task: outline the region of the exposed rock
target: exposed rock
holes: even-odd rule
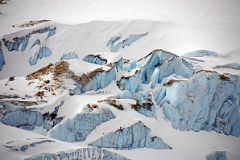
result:
[[[39,20],[37,21],[31,21],[24,23],[20,25],[17,25],[22,28],[35,26],[35,25],[48,22],[51,20]]]

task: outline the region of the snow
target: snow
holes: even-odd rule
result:
[[[76,75],[82,76],[80,75],[85,74],[86,74],[93,71],[97,69],[102,69],[106,71],[110,70],[111,68],[107,66],[103,66],[95,64],[87,63],[87,62],[76,59],[72,60],[70,60],[68,61],[69,65],[69,70],[73,71],[75,74]]]
[[[121,54],[117,53],[108,52],[105,52],[101,53],[92,53],[87,56],[93,55],[94,56],[99,56],[102,60],[106,60],[106,64],[110,64],[110,63],[114,64],[114,63],[119,61],[122,57],[121,58]]]
[[[239,80],[240,72],[239,68],[240,56],[239,44],[240,38],[240,4],[238,0],[201,0],[196,1],[182,0],[169,1],[165,0],[123,0],[119,1],[103,0],[99,1],[93,0],[60,0],[14,0],[0,5],[0,80],[0,155],[1,159],[11,159],[64,158],[71,158],[108,159],[125,160],[124,156],[130,159],[137,160],[147,159],[156,160],[163,159],[170,160],[212,160],[220,158],[232,160],[239,160],[240,139],[239,106]],[[102,70],[93,76],[83,85],[73,78],[60,77],[59,87],[50,92],[43,89],[56,84],[53,73],[45,75],[38,79],[26,80],[26,75],[43,67],[61,60],[68,63],[70,72],[78,76],[90,74],[97,70]],[[37,98],[36,93],[44,90],[44,96]],[[105,149],[90,147],[92,145],[109,148]],[[62,140],[51,139],[49,136]],[[96,104],[99,108],[93,109]]]

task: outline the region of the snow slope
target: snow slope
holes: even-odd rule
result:
[[[240,68],[240,50],[239,46],[240,36],[240,4],[238,0],[203,0],[199,1],[179,0],[174,1],[162,0],[124,0],[113,2],[109,0],[79,0],[50,0],[10,0],[4,4],[0,4],[0,148],[0,159],[86,159],[123,160],[127,159],[140,160],[150,159],[155,160],[163,159],[170,160],[180,159],[189,160],[210,160],[220,158],[224,160],[240,160],[240,139]]]

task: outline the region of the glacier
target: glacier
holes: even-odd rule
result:
[[[181,57],[178,56],[166,51],[160,49],[151,52],[148,56],[141,60],[139,60],[144,62],[139,62],[139,64],[142,68],[141,75],[141,79],[143,83],[148,84],[150,81],[152,86],[156,83],[161,83],[164,78],[174,74],[177,75],[184,77],[192,77],[195,72],[193,65]]]
[[[162,107],[164,115],[172,122],[173,127],[182,130],[187,130],[200,131],[200,130],[213,131],[211,130],[229,135],[238,136],[240,135],[240,100],[239,102],[240,94],[240,80],[239,76],[227,74],[227,75],[216,73],[218,72],[199,70],[193,77],[189,79],[179,80],[168,80],[172,83],[167,83],[158,89],[155,90],[154,95],[155,101]]]
[[[41,45],[41,43],[40,39],[36,39],[32,45],[31,48],[35,47],[33,46]]]
[[[129,160],[129,159],[116,153],[109,151],[108,150],[95,147],[88,147],[86,148],[80,148],[75,150],[69,151],[63,151],[55,153],[44,153],[37,155],[32,156],[24,159],[25,160],[40,160],[45,159],[43,160],[59,159],[63,160],[74,159],[79,159],[98,160]]]
[[[81,84],[83,83],[77,81],[75,84],[75,88],[69,90],[70,95],[78,94],[79,95],[87,91],[94,90],[96,91],[105,87],[109,85],[112,81],[116,79],[116,72],[114,67],[113,67],[107,71],[105,71],[97,72],[90,80],[89,78],[89,82],[85,84]]]
[[[195,72],[192,65],[182,58],[180,57],[173,57],[173,58],[165,62],[160,66],[155,69],[153,73],[150,82],[151,80],[152,85],[154,85],[156,83],[161,83],[164,78],[174,74],[177,75],[188,78],[189,77],[193,76],[193,75]]]
[[[227,158],[226,151],[216,151],[212,153],[207,155],[206,158],[208,160],[227,160]]]
[[[48,136],[52,138],[58,139],[63,141],[72,142],[77,142],[84,141],[87,136],[90,132],[96,128],[96,126],[111,119],[115,118],[115,115],[107,108],[102,107],[100,108],[92,109],[90,104],[88,104],[88,105],[84,107],[83,112],[77,114],[72,118],[67,119],[63,121],[48,132]]]
[[[141,121],[134,124],[129,127],[125,128],[120,127],[120,129],[114,132],[111,132],[98,139],[90,144],[91,145],[103,148],[125,149],[131,149],[142,148],[147,147],[145,148],[162,149],[172,149],[168,145],[163,142],[162,139],[156,136],[151,136],[150,132],[152,131],[148,128],[141,122]]]
[[[158,49],[151,52],[151,53],[139,61],[139,63],[141,63],[140,61],[143,61],[143,64],[141,64],[141,69],[142,67],[141,73],[141,77],[142,81],[144,84],[148,84],[150,81],[152,75],[155,69],[156,68],[160,66],[171,59],[177,56],[169,52],[163,51],[165,50]]]
[[[63,54],[61,58],[60,57],[61,62],[63,60],[78,59],[78,55],[74,52],[68,52],[70,53]]]
[[[216,68],[224,68],[229,69],[240,70],[240,64],[238,63],[227,63],[229,64],[222,65],[218,65],[212,68],[218,69]]]
[[[197,51],[188,52],[183,54],[184,57],[196,57],[211,56],[216,57],[220,54],[214,51],[206,50],[195,50]]]
[[[128,91],[129,90],[125,90],[120,92],[114,97],[112,98],[121,99],[132,99],[136,101],[136,104],[132,104],[132,108],[141,114],[145,115],[147,117],[156,117],[156,109],[154,104],[152,100],[152,95],[150,93],[143,91],[141,91],[137,93]]]
[[[25,152],[32,148],[36,147],[38,145],[46,143],[54,143],[55,141],[45,138],[38,138],[40,139],[36,139],[32,140],[34,139],[23,140],[19,140],[7,142],[6,143],[4,146],[7,148],[8,148],[14,151],[18,151]]]
[[[1,102],[2,107],[1,110],[1,122],[7,125],[13,126],[19,128],[21,128],[27,130],[33,130],[36,126],[40,126],[47,130],[51,129],[54,126],[58,123],[64,118],[60,117],[57,117],[57,113],[59,108],[63,105],[63,102],[62,102],[54,108],[53,112],[49,113],[49,112],[42,113],[39,111],[35,109],[29,109],[19,103],[19,104],[10,105],[8,102],[4,103],[5,102]]]
[[[137,67],[137,61],[136,60],[132,60],[132,61],[124,59],[122,67],[123,72],[124,71],[130,71]]]
[[[135,69],[133,70],[128,72],[121,77],[120,80],[117,81],[117,84],[120,90],[128,90],[134,92],[142,91],[142,85],[141,78],[141,74],[139,69]]]
[[[1,42],[0,43],[0,72],[2,70],[5,64],[4,54],[3,54]]]
[[[52,36],[56,33],[56,27],[52,26],[48,26],[48,27],[41,28],[34,30],[33,30],[25,35],[26,36],[16,37],[12,38],[12,40],[7,36],[3,37],[3,40],[4,44],[8,50],[9,51],[25,51],[28,45],[30,37],[35,34],[40,34],[47,33],[47,35],[46,39],[50,38]],[[38,42],[33,42],[36,43]]]
[[[118,53],[106,52],[102,52],[104,53],[92,54],[86,55],[82,60],[87,62],[90,63],[101,65],[105,65],[110,66],[110,67],[115,66],[115,67],[117,70],[121,70],[122,69],[123,61],[122,56]]]
[[[40,47],[39,51],[36,52],[34,56],[29,58],[29,63],[30,65],[34,65],[37,64],[38,61],[45,57],[48,57],[52,55],[52,51],[47,47],[45,46],[41,46],[43,47]]]
[[[136,41],[145,36],[149,33],[147,32],[145,33],[135,34],[131,34],[126,38],[123,40],[120,39],[123,37],[119,36],[115,36],[110,39],[107,43],[107,47],[109,47],[111,52],[117,52],[118,50],[127,46],[129,46]]]

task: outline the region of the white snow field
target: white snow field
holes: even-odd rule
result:
[[[0,0],[0,160],[16,160],[21,159],[30,160],[53,159],[126,160],[240,160],[240,46],[240,0],[234,0],[138,0],[117,0]]]

